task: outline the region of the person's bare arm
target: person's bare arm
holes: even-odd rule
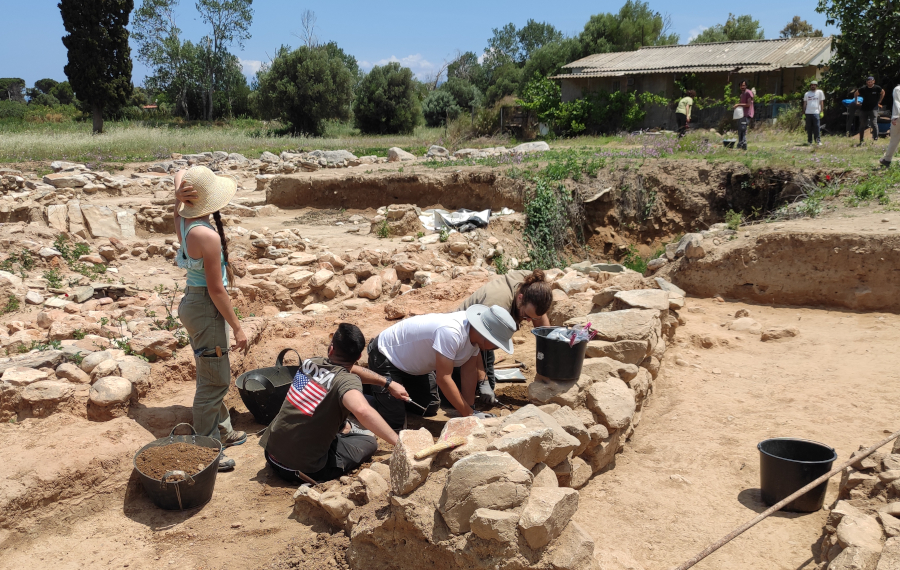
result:
[[[221,242],[218,233],[201,225],[189,233],[189,238],[194,245],[199,246],[204,262],[204,270],[207,283],[207,289],[211,299],[228,324],[233,328],[235,343],[234,349],[246,352],[248,348],[248,342],[233,308],[230,297],[223,282],[221,262]]]
[[[361,379],[362,383],[372,385],[384,387],[387,381],[385,377],[364,367],[357,365],[353,365],[350,370],[351,373],[356,375]],[[407,391],[399,382],[394,381],[387,388],[391,396],[402,401],[406,401],[410,398]]]
[[[690,122],[690,118],[691,106],[690,104],[686,104],[686,122],[688,123]]]
[[[453,361],[438,353],[436,359],[436,367],[435,371],[437,384],[444,395],[462,417],[472,415],[472,410],[471,406],[474,405],[474,389],[472,390],[471,399],[471,404],[467,404],[460,393],[452,379]],[[465,376],[463,376],[463,385],[465,388]]]
[[[484,368],[483,360],[480,353],[467,361],[460,369],[462,393],[463,400],[471,406],[474,404],[478,383],[486,379],[486,374]]]
[[[878,105],[880,109],[882,106],[882,102],[885,95],[885,92],[883,88],[881,91],[881,92]]]
[[[398,439],[397,434],[391,429],[381,415],[369,405],[364,395],[360,392],[354,389],[349,391],[343,396],[342,401],[345,408],[351,412],[362,425],[362,426],[371,431],[377,436],[391,444],[396,446]]]

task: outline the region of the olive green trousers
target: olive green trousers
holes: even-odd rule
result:
[[[228,410],[224,403],[231,381],[231,375],[228,351],[229,343],[228,324],[215,306],[205,287],[185,287],[185,295],[178,306],[178,315],[190,338],[190,343],[194,353],[196,366],[196,390],[193,403],[193,426],[197,434],[223,440],[229,436],[233,430]],[[221,348],[222,356],[216,356],[216,347]]]

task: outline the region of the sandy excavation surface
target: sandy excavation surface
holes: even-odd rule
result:
[[[885,365],[896,360],[900,321],[897,315],[761,306],[690,298],[688,307],[701,312],[682,312],[688,324],[679,330],[677,344],[667,353],[657,390],[645,409],[640,426],[611,471],[598,475],[581,491],[582,505],[575,518],[596,540],[596,553],[604,568],[671,568],[765,508],[759,499],[758,442],[768,437],[797,436],[833,445],[842,460],[861,444],[870,444],[895,428],[893,403],[900,394],[896,372]],[[133,477],[124,492],[99,493],[58,505],[49,519],[5,534],[0,570],[28,567],[83,568],[342,568],[346,538],[316,519],[293,515],[292,487],[281,482],[266,467],[255,435],[246,444],[227,451],[239,463],[235,472],[219,475],[214,497],[207,506],[184,513],[170,513],[154,508]],[[700,568],[798,569],[815,567],[812,559],[827,511],[807,515],[781,514],[770,518],[696,567]],[[166,410],[168,421],[188,419],[193,386],[181,381],[151,398],[137,422],[160,434],[148,417]],[[287,342],[308,351],[325,342],[334,316],[308,326],[309,335],[287,338],[273,328],[251,356],[263,362]],[[764,326],[789,325],[800,328],[800,337],[764,343],[755,336],[721,328],[742,307]],[[237,429],[260,430],[236,398],[230,398]],[[531,335],[521,331],[520,357],[533,364]],[[381,316],[358,318],[367,335]],[[836,498],[836,478],[829,487],[826,506]],[[61,415],[45,420],[49,431]],[[374,459],[386,459],[390,451],[383,449]],[[147,442],[155,436],[144,429]]]
[[[609,568],[665,569],[676,566],[766,508],[760,500],[758,442],[771,437],[801,437],[825,443],[836,449],[840,463],[861,445],[871,445],[898,429],[896,403],[900,393],[900,374],[888,364],[897,361],[900,319],[897,315],[804,308],[771,307],[691,298],[687,306],[703,312],[683,312],[687,325],[678,331],[677,343],[666,354],[658,384],[632,440],[618,457],[614,469],[593,479],[581,492],[586,508],[580,508],[575,520],[586,526],[596,541],[598,558],[609,562]],[[699,568],[810,569],[828,511],[811,514],[780,513],[770,517],[695,567]],[[759,337],[722,328],[741,307],[764,326],[784,325],[799,328],[800,336],[792,339],[762,343]],[[839,477],[833,477],[826,496],[826,508],[836,500]],[[681,358],[688,366],[675,364]]]

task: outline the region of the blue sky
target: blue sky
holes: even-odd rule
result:
[[[548,22],[570,35],[579,34],[590,15],[601,12],[617,12],[625,0],[604,3],[577,1],[560,3],[532,0],[510,2],[459,0],[441,3],[396,3],[347,1],[309,4],[284,0],[257,0],[253,5],[255,13],[250,38],[242,50],[234,46],[231,51],[241,57],[245,73],[250,75],[283,44],[299,46],[300,14],[306,9],[312,9],[317,15],[316,33],[321,41],[336,41],[343,49],[357,58],[363,68],[396,60],[409,67],[421,78],[431,73],[458,50],[482,53],[493,30],[511,22],[520,27],[530,18]],[[63,80],[67,52],[59,39],[65,34],[56,1],[37,0],[32,2],[10,2],[3,8],[7,23],[0,37],[0,77],[22,77],[30,87],[35,80],[47,77]],[[740,15],[747,12],[760,21],[767,38],[775,38],[794,15],[799,15],[828,34],[837,31],[825,27],[825,17],[815,12],[817,0],[762,0],[746,4],[723,2],[719,0],[649,0],[652,9],[671,15],[673,27],[683,43],[703,29],[726,20],[730,11]],[[182,0],[178,13],[178,22],[186,39],[197,40],[208,32],[195,11],[193,0]],[[140,84],[148,69],[135,60],[133,76],[135,84]],[[136,9],[142,0],[135,0]]]

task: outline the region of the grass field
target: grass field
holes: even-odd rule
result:
[[[314,138],[284,135],[280,124],[255,120],[239,119],[215,124],[172,121],[107,122],[104,135],[92,135],[89,122],[73,121],[36,123],[0,121],[0,163],[66,160],[96,164],[152,161],[168,158],[172,152],[187,153],[220,150],[240,153],[255,159],[263,150],[277,153],[284,150],[347,149],[360,156],[374,154],[385,157],[388,148],[397,146],[421,156],[430,145],[455,146],[481,147],[516,144],[515,139],[508,136],[449,143],[443,128],[418,127],[411,135],[362,135],[348,124],[330,124],[324,137]],[[874,144],[870,139],[860,148],[856,138],[823,137],[823,146],[805,146],[805,133],[759,128],[748,133],[749,151],[724,148],[719,135],[701,131],[695,132],[680,140],[671,135],[586,136],[549,141],[553,148],[574,150],[607,161],[619,159],[700,158],[712,161],[740,161],[752,169],[788,167],[799,168],[866,168],[876,164],[886,144],[885,138]]]
[[[284,150],[347,149],[360,156],[374,154],[385,156],[389,147],[398,146],[422,155],[430,144],[440,144],[444,130],[439,128],[418,127],[412,135],[375,136],[362,134],[346,125],[330,125],[325,137],[314,138],[280,135],[280,125],[261,121],[237,120],[213,124],[195,124],[135,122],[107,122],[102,135],[92,135],[90,122],[34,123],[0,123],[0,163],[63,160],[82,162],[142,162],[168,158],[172,152],[189,153],[219,150],[244,154],[249,158],[257,158],[264,151],[278,153]]]

